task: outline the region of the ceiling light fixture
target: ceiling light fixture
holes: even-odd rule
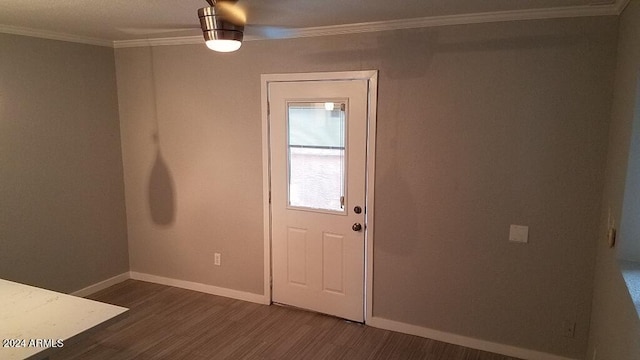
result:
[[[215,1],[206,1],[213,6],[199,9],[198,14],[202,31],[207,47],[214,51],[223,52],[232,52],[238,50],[241,46],[243,38],[244,25],[234,24],[217,12],[215,5]]]

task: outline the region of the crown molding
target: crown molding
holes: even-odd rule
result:
[[[113,47],[113,42],[108,40],[86,37],[63,33],[24,28],[0,24],[0,33],[4,33],[18,35],[55,40],[100,46],[109,47]]]
[[[617,0],[603,4],[596,4],[594,0],[594,5],[512,11],[504,11],[456,15],[438,16],[396,20],[316,27],[289,29],[281,39],[325,36],[419,28],[471,24],[499,22],[563,18],[601,16],[619,16],[631,0]],[[202,36],[196,36],[112,41],[78,36],[67,34],[0,25],[0,33],[6,33],[87,44],[117,48],[175,45],[196,44],[203,44]],[[254,36],[245,36],[245,41],[265,40],[265,38]]]
[[[429,17],[353,24],[295,29],[291,37],[307,37],[383,31],[418,28],[485,23],[515,21],[549,19],[578,17],[607,16],[619,15],[618,8],[613,4],[608,5],[569,7],[515,11],[505,11],[469,14]]]
[[[291,29],[282,38],[300,38],[386,31],[416,28],[421,28],[456,25],[514,21],[549,19],[579,17],[604,16],[618,16],[630,0],[619,0],[614,3],[602,5],[581,6],[514,11],[504,11],[457,15],[440,16],[351,24]],[[147,46],[201,44],[203,41],[201,36],[191,36],[189,37],[136,40],[114,41],[112,46],[116,48]],[[244,41],[265,40],[265,38],[253,36],[246,36]]]
[[[616,6],[618,13],[618,15],[620,15],[628,5],[631,0],[616,0],[614,5]]]

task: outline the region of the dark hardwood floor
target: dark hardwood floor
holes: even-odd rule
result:
[[[104,329],[91,333],[74,343],[68,343],[50,360],[76,360],[83,359],[102,360],[147,359],[195,360],[224,359],[386,359],[518,360],[513,358],[448,344],[428,339],[374,328],[315,313],[285,307],[260,305],[172,287],[132,280],[128,280],[97,293],[89,298],[130,308],[129,315]]]

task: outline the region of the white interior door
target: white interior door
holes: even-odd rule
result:
[[[365,211],[368,84],[366,80],[341,80],[337,81],[304,81],[274,82],[268,84],[271,189],[272,301],[325,313],[360,322],[364,321],[365,243]]]

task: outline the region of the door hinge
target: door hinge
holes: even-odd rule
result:
[[[269,191],[268,198],[269,204],[271,204],[271,191]]]

